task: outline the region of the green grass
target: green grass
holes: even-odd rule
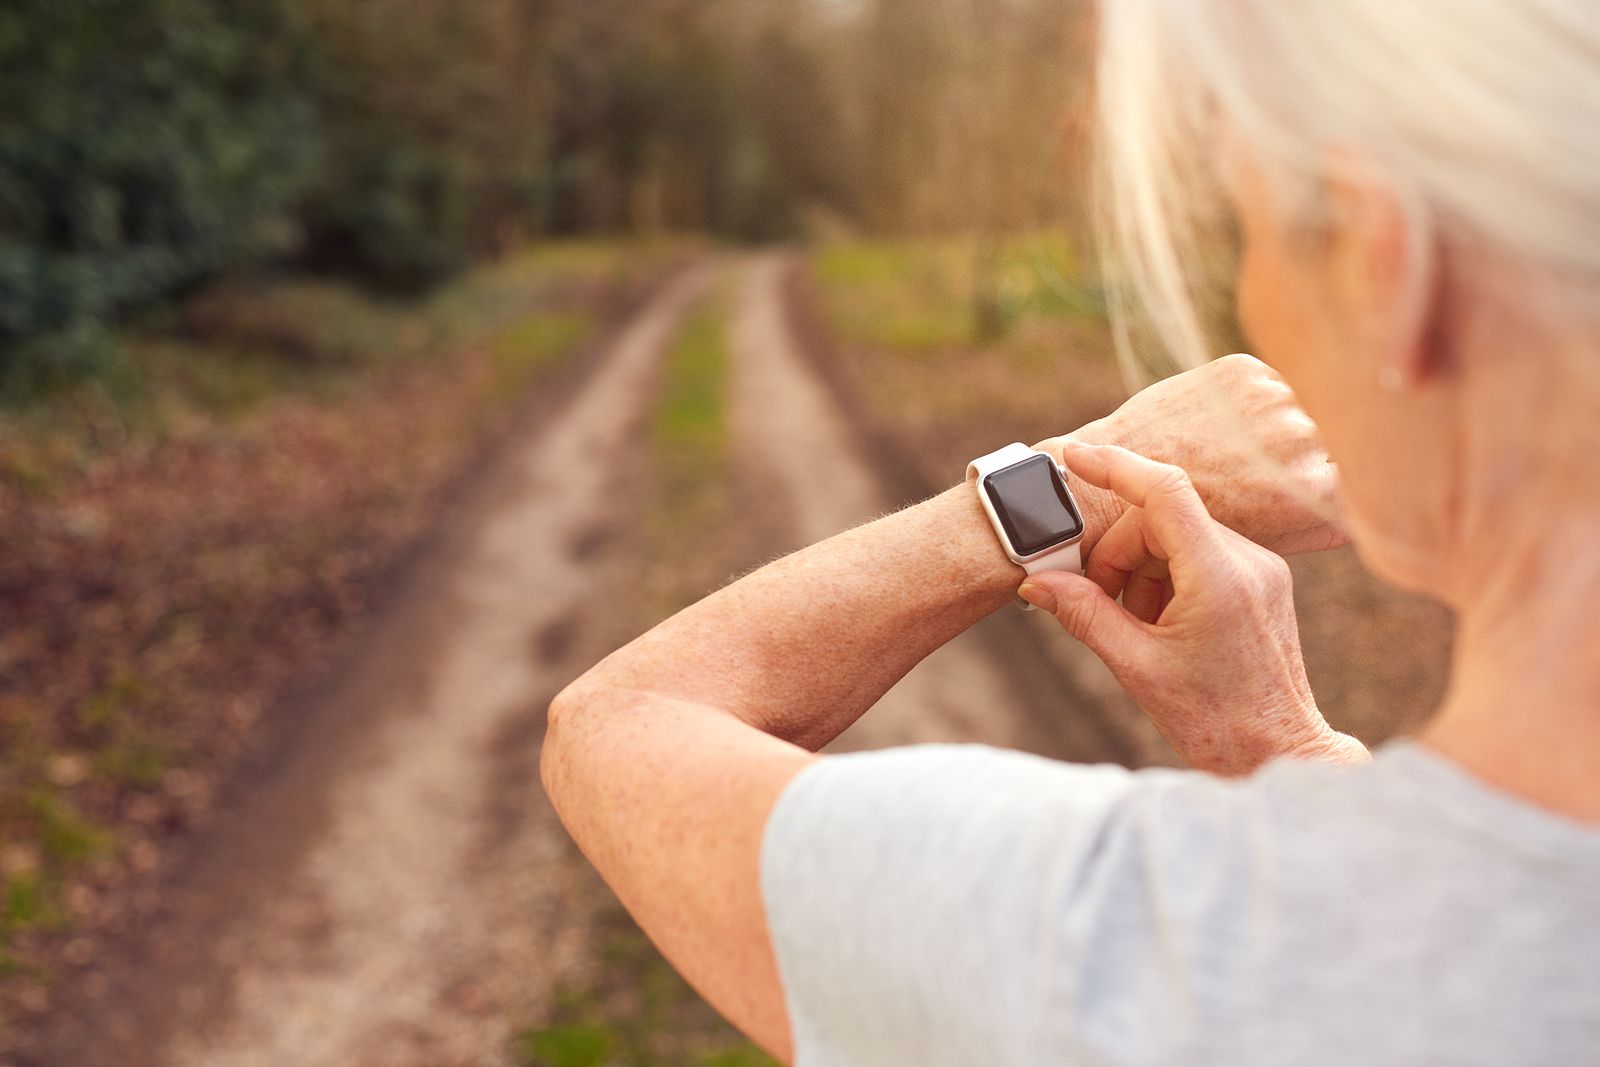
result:
[[[92,366],[66,375],[23,374],[14,366],[0,377],[0,477],[30,494],[48,498],[98,454],[136,442],[157,442],[200,425],[225,427],[246,419],[271,400],[294,393],[332,402],[385,368],[487,346],[493,358],[499,394],[510,394],[583,342],[595,328],[575,297],[603,286],[628,284],[658,270],[680,247],[589,241],[554,242],[470,271],[422,300],[398,301],[335,280],[289,277],[240,280],[215,286],[182,306],[151,312],[119,332]]]
[[[597,325],[591,316],[573,311],[551,311],[528,317],[493,340],[489,349],[494,362],[495,391],[502,396],[519,394],[530,378],[559,362],[591,337]]]
[[[512,1056],[519,1067],[775,1067],[775,1061],[733,1031],[666,962],[616,904],[605,921],[610,930],[594,983],[581,989],[566,988],[558,996],[553,1018],[543,1025],[524,1029],[512,1041]]]
[[[686,601],[702,596],[727,576],[719,538],[727,535],[730,431],[727,396],[730,361],[723,294],[714,290],[683,322],[663,361],[658,403],[649,428],[649,465],[653,475],[647,509],[652,558],[678,560],[673,568],[650,568],[641,604],[652,619],[672,613]]]
[[[661,403],[653,426],[656,445],[669,453],[680,454],[685,462],[714,461],[726,444],[726,380],[729,360],[725,332],[725,321],[718,301],[710,301],[692,314],[669,351],[665,365]]]
[[[1098,283],[1067,236],[1047,233],[1012,236],[989,246],[973,237],[891,241],[855,240],[831,243],[812,253],[809,290],[835,343],[834,349],[847,386],[860,397],[872,422],[902,440],[932,477],[940,478],[992,444],[1000,431],[1026,441],[1060,433],[1106,413],[1126,396]]]
[[[834,327],[843,341],[914,354],[984,344],[1022,329],[1031,321],[1104,317],[1104,300],[1096,287],[1084,279],[1082,265],[1071,244],[1059,235],[1033,235],[1008,238],[990,250],[972,238],[947,238],[906,241],[841,240],[822,247],[814,257],[814,269]]]
[[[35,870],[11,875],[5,883],[0,909],[0,926],[6,929],[35,928],[54,924],[59,918],[59,910],[52,893],[45,888],[45,877]]]
[[[609,1061],[617,1041],[612,1031],[606,1026],[574,1023],[524,1031],[514,1040],[514,1050],[519,1062],[535,1067],[601,1067]]]
[[[655,491],[651,511],[656,534],[663,542],[662,552],[686,536],[693,542],[706,531],[719,529],[724,515],[727,453],[729,445],[727,389],[730,360],[722,294],[714,292],[689,314],[667,352],[662,371],[660,398],[649,430]],[[700,552],[690,566],[705,564],[710,552]]]
[[[15,937],[22,932],[61,929],[69,920],[62,903],[62,889],[68,874],[85,863],[109,853],[113,836],[81,815],[64,791],[44,784],[29,788],[5,822],[5,860],[8,870],[0,876],[0,977],[25,967],[22,961],[10,952]]]
[[[56,789],[41,786],[32,790],[27,799],[27,809],[35,825],[36,837],[46,860],[53,868],[67,868],[104,853],[111,843],[108,834],[82,817],[68,798]]]
[[[828,297],[836,326],[848,339],[873,345],[912,351],[959,345],[972,339],[975,330],[970,293],[970,269],[963,246],[951,241],[895,242],[850,241],[830,245],[817,252],[816,273]]]

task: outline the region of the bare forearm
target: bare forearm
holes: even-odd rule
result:
[[[672,617],[601,663],[576,684],[591,691],[640,692],[722,708],[764,731],[815,750],[851,724],[918,661],[975,622],[1010,602],[1023,572],[1002,553],[970,486],[959,486],[936,497],[778,560]]]
[[[669,619],[597,665],[553,702],[541,764],[546,789],[568,830],[647,932],[687,978],[740,1028],[783,1060],[790,1054],[789,1027],[758,886],[760,848],[766,820],[786,784],[814,758],[802,749],[818,749],[847,727],[925,655],[1011,599],[1023,573],[1000,549],[970,486],[959,486],[937,497],[774,562]]]

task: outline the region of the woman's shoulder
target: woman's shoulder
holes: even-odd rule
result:
[[[1035,848],[1054,855],[1102,863],[1121,855],[1176,871],[1239,863],[1294,872],[1310,868],[1392,873],[1396,863],[1415,869],[1432,861],[1457,867],[1521,858],[1600,872],[1600,829],[1574,823],[1496,790],[1411,740],[1383,745],[1368,764],[1351,765],[1282,759],[1240,779],[1166,767],[1133,770],[1112,764],[1078,764],[979,745],[930,744],[832,756],[817,762],[792,783],[774,813],[768,834],[780,838],[794,833],[835,840],[867,839],[865,851],[881,856],[883,842],[938,841],[943,852],[965,852],[974,858]]]

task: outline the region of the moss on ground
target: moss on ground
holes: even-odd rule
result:
[[[721,1019],[667,963],[615,902],[609,903],[603,920],[604,944],[596,979],[588,986],[561,990],[551,1020],[516,1034],[511,1053],[520,1067],[775,1067],[775,1061],[739,1035]]]

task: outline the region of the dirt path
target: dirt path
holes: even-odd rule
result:
[[[605,899],[539,793],[535,764],[545,705],[563,683],[625,637],[626,612],[595,610],[648,566],[633,535],[639,468],[630,459],[653,401],[658,360],[687,309],[708,289],[710,266],[678,276],[617,335],[590,375],[548,418],[510,442],[358,648],[314,700],[310,716],[243,800],[203,837],[138,944],[100,969],[70,1018],[19,1061],[31,1067],[279,1067],[444,1067],[504,1064],[515,1025],[547,1015],[558,988],[596,969],[596,909]],[[733,365],[730,397],[751,563],[870,518],[898,504],[831,392],[797,343],[785,305],[785,258],[770,255],[741,264],[730,319]],[[1028,624],[1010,611],[964,635],[917,667],[840,744],[862,748],[927,740],[976,740],[1085,759],[1118,755],[1116,737],[1091,715],[1063,716],[1061,694],[1076,685],[1028,655],[1014,628]]]
[[[561,922],[563,835],[537,794],[535,763],[544,707],[581,661],[616,636],[583,631],[584,607],[607,583],[597,571],[617,564],[617,489],[627,484],[631,440],[649,405],[658,357],[682,314],[707,284],[702,268],[675,280],[617,338],[594,374],[551,420],[511,444],[396,604],[317,702],[314,716],[278,769],[206,844],[207,850],[154,923],[133,959],[101,976],[102,995],[29,1061],[52,1066],[155,1063],[167,1067],[435,1066],[503,1063],[513,1012],[536,1011],[555,974],[581,967],[581,924]]]
[[[477,1018],[471,1000],[488,1007],[501,999],[492,989],[462,996],[506,948],[524,894],[504,891],[518,884],[515,861],[500,867],[501,882],[485,877],[484,831],[491,826],[496,749],[519,718],[537,713],[566,675],[549,667],[595,584],[583,563],[614,510],[608,491],[627,456],[630,430],[645,408],[656,359],[683,309],[705,283],[698,272],[666,292],[617,343],[611,357],[556,421],[511,459],[499,507],[481,517],[468,550],[444,585],[429,641],[410,649],[386,648],[351,674],[337,700],[392,709],[363,756],[334,790],[326,834],[307,854],[284,894],[220,946],[224,958],[242,964],[235,980],[235,1012],[224,1026],[175,1041],[170,1058],[174,1066],[496,1061],[509,1038],[496,1011]],[[550,833],[528,834],[524,828],[495,851],[503,854],[548,845]],[[536,748],[528,743],[519,756],[531,776]]]

